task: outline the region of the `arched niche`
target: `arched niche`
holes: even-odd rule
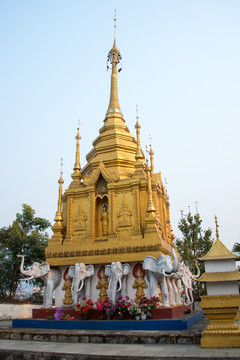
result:
[[[107,236],[109,232],[109,221],[108,200],[108,192],[107,183],[105,179],[100,175],[98,180],[95,185],[95,239],[104,237],[108,237]]]

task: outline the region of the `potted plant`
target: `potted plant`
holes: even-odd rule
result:
[[[141,308],[140,308],[138,303],[134,302],[133,301],[128,309],[128,311],[131,315],[135,316],[136,321],[137,320],[140,320],[141,312]]]
[[[149,316],[152,309],[156,307],[157,307],[160,302],[160,301],[158,297],[151,297],[150,299],[146,297],[142,297],[139,303],[141,311],[142,312],[141,319],[145,319],[144,320]]]
[[[87,300],[85,296],[82,300],[85,301],[81,304],[77,304],[77,306],[75,308],[78,313],[82,314],[82,315],[84,319],[88,319],[89,315],[93,312],[94,308],[95,308],[94,305],[93,301],[90,299]]]
[[[131,301],[127,295],[125,298],[124,298],[120,296],[120,297],[117,298],[115,304],[116,311],[118,311],[119,318],[121,319],[123,318],[125,313],[127,313],[129,308],[131,305]]]
[[[110,301],[109,297],[106,297],[103,303],[104,307],[103,306],[103,310],[106,314],[108,320],[110,320],[113,315],[115,311],[115,309],[114,304]]]

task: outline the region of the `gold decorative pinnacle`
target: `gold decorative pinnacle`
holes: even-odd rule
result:
[[[136,155],[135,157],[137,161],[141,160],[143,159],[143,155],[141,150],[140,137],[140,131],[141,125],[139,123],[138,108],[136,104],[136,122],[135,127],[136,131],[137,143],[137,148]]]
[[[76,152],[74,168],[73,167],[74,173],[72,174],[72,178],[75,179],[80,179],[82,178],[80,162],[80,141],[81,137],[79,132],[80,128],[80,125],[84,123],[79,122],[81,121],[79,119],[78,123],[77,134],[75,138],[77,140],[76,145]]]
[[[149,153],[150,157],[150,167],[152,174],[154,171],[153,157],[154,153],[152,149],[151,142],[150,144],[150,149]]]
[[[59,186],[58,203],[56,215],[54,220],[55,220],[56,222],[64,220],[62,218],[61,206],[62,198],[62,186],[64,182],[62,177],[63,171],[62,172],[63,166],[63,160],[61,157],[61,166],[60,177],[58,181],[59,185]]]
[[[120,112],[121,114],[121,111],[118,98],[118,91],[117,86],[118,72],[122,71],[121,66],[117,71],[117,66],[121,61],[122,58],[120,52],[116,46],[116,11],[115,9],[114,26],[114,43],[112,48],[109,52],[107,60],[107,64],[110,64],[112,65],[111,84],[110,99],[109,106],[107,111],[107,115],[109,113],[116,112]],[[107,65],[107,71],[109,67],[109,66],[110,65]]]
[[[216,239],[219,239],[219,235],[218,228],[219,226],[217,220],[217,216],[216,215],[214,216],[216,228]]]
[[[150,169],[148,165],[148,160],[147,162],[147,176],[148,192],[148,200],[147,211],[149,215],[153,215],[156,211],[155,207],[154,206],[152,194],[152,189],[151,182]]]

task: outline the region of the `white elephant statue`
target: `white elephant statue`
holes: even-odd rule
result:
[[[182,286],[185,293],[186,300],[184,304],[186,307],[194,302],[193,294],[192,281],[192,280],[196,280],[196,278],[198,278],[200,274],[200,270],[197,264],[197,262],[196,260],[197,273],[196,275],[192,274],[188,266],[183,263],[180,263],[179,266],[178,272],[181,276],[181,281],[178,280],[177,283],[177,287],[178,285],[179,292],[182,292]]]
[[[112,262],[111,265],[106,265],[105,268],[105,275],[109,276],[109,283],[108,292],[110,300],[113,304],[115,304],[116,296],[117,293],[123,297],[127,296],[127,276],[130,272],[130,265],[126,263],[125,264],[121,264],[121,262]],[[119,282],[119,287],[117,290],[117,286]]]
[[[182,292],[181,281],[182,275],[178,272],[172,274],[170,278],[171,283],[173,290],[174,296],[174,300],[173,305],[178,305],[182,304],[182,300],[181,296]],[[179,265],[180,267],[180,264]]]
[[[26,276],[30,277],[26,279],[20,279],[20,281],[25,281],[34,279],[40,277],[44,282],[43,305],[43,307],[46,307],[51,308],[52,306],[53,293],[60,283],[61,279],[61,273],[60,269],[55,267],[50,269],[49,263],[46,262],[41,264],[38,262],[34,262],[31,267],[26,270],[25,271],[23,267],[24,263],[24,256],[22,255],[17,255],[17,256],[22,258],[20,268],[21,273]]]
[[[72,278],[73,278],[72,285],[73,306],[74,306],[78,303],[80,303],[83,297],[86,297],[88,300],[91,296],[90,279],[94,274],[94,266],[92,265],[86,265],[83,263],[77,263],[73,266],[69,266],[68,276]]]
[[[179,264],[174,248],[174,243],[171,248],[174,261],[172,263],[172,258],[168,255],[160,255],[157,259],[151,256],[146,256],[143,263],[143,267],[146,271],[147,278],[150,284],[150,296],[158,296],[158,283],[160,286],[162,297],[162,305],[166,307],[170,307],[169,297],[170,295],[170,300],[174,298],[173,290],[170,281],[169,277],[175,272],[177,272]]]

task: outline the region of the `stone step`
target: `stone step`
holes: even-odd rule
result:
[[[118,344],[200,344],[201,333],[197,332],[187,333],[183,331],[174,332],[168,331],[162,331],[158,332],[154,331],[102,331],[70,330],[48,330],[40,329],[42,330],[32,329],[0,329],[0,339],[16,340],[35,341],[70,343],[85,343]]]
[[[174,360],[178,359],[185,360],[224,360],[231,359],[240,360],[239,349],[234,348],[228,349],[205,349],[200,347],[200,345],[192,345],[152,344],[147,345],[143,344],[133,345],[115,344],[82,344],[64,343],[60,344],[56,342],[52,342],[18,341],[0,340],[0,359],[3,360],[94,360],[98,359],[109,360]]]

